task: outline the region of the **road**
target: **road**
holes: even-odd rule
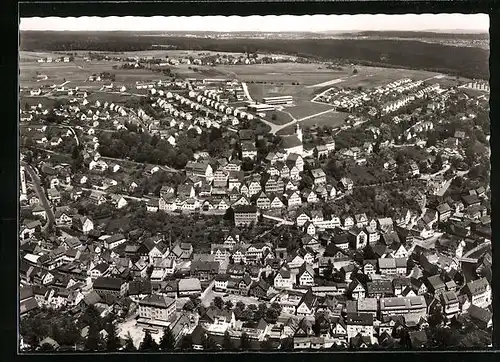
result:
[[[43,186],[41,185],[41,181],[37,174],[34,170],[31,165],[28,164],[21,160],[21,164],[25,167],[25,169],[29,174],[33,184],[35,191],[43,206],[46,212],[49,222],[53,224],[55,223],[55,217],[53,211],[49,202],[46,196]]]
[[[335,108],[331,108],[331,109],[314,114],[299,119],[295,119],[295,117],[290,113],[286,111],[282,110],[282,112],[288,114],[292,119],[292,121],[282,125],[277,125],[261,118],[258,118],[260,121],[270,126],[271,128],[270,133],[275,134],[282,129],[283,129],[294,124],[325,114],[335,112]]]

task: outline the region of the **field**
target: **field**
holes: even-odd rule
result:
[[[61,84],[65,81],[69,81],[68,87],[77,87],[88,89],[98,89],[102,86],[102,82],[87,82],[88,77],[94,74],[99,74],[103,72],[109,72],[116,76],[114,84],[118,86],[124,85],[128,88],[134,85],[136,81],[163,80],[171,79],[161,73],[154,73],[145,69],[113,69],[114,65],[121,65],[117,62],[109,61],[99,61],[85,62],[76,58],[76,61],[71,63],[20,63],[20,85],[24,87],[37,87],[43,85]],[[47,75],[48,80],[38,81],[35,78],[37,74],[42,74]]]
[[[320,126],[327,125],[333,127],[337,127],[343,124],[348,114],[343,112],[330,112],[317,116],[316,116],[300,122],[301,127],[305,128],[315,126]],[[293,124],[284,128],[283,128],[276,133],[279,135],[290,135],[294,133],[296,125]]]

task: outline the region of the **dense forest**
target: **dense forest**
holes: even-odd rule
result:
[[[100,51],[136,51],[154,49],[160,44],[174,49],[195,50],[207,50],[225,52],[263,52],[284,53],[332,61],[356,63],[366,65],[397,67],[435,71],[472,78],[489,79],[489,51],[485,49],[434,44],[411,40],[369,39],[253,39],[249,38],[237,39],[218,39],[190,37],[150,36],[118,32],[95,33],[77,32],[32,32],[21,32],[21,49],[25,51],[68,51],[77,50]]]

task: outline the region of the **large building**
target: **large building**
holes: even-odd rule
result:
[[[247,205],[249,206],[243,206],[235,207],[234,212],[234,217],[235,225],[238,226],[243,226],[250,225],[252,222],[255,223],[257,222],[257,217],[258,215],[256,206],[252,205]]]
[[[263,103],[267,105],[288,105],[293,103],[293,99],[292,96],[277,96],[275,97],[264,97],[263,99]]]
[[[297,124],[295,134],[288,136],[283,136],[281,141],[280,146],[285,152],[287,156],[293,153],[297,154],[302,156],[304,154],[303,143],[303,136],[302,131],[299,124]]]
[[[258,104],[251,104],[247,105],[247,109],[256,113],[271,111],[273,111],[277,108],[275,106],[266,104],[260,104],[256,103]]]
[[[416,296],[412,297],[402,297],[380,298],[380,317],[389,316],[397,316],[410,317],[410,316],[415,318],[426,317],[427,309],[427,305],[424,296]]]
[[[156,294],[152,294],[147,296],[139,302],[139,317],[149,320],[152,322],[157,321],[169,321],[175,313],[176,307],[176,303],[175,299],[169,298],[165,296]]]

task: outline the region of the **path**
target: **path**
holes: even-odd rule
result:
[[[55,217],[52,209],[48,200],[46,196],[45,191],[41,184],[41,180],[33,169],[32,166],[21,160],[21,164],[25,167],[25,169],[29,174],[33,184],[35,191],[43,206],[46,212],[49,222],[53,224],[55,223]]]
[[[253,102],[254,102],[248,90],[247,84],[244,82],[242,82],[242,87],[248,100],[248,101]]]
[[[279,131],[289,126],[315,117],[320,116],[324,114],[335,112],[335,108],[331,108],[331,109],[314,114],[299,119],[295,119],[291,113],[284,111],[281,112],[288,114],[292,119],[292,121],[282,125],[277,125],[267,121],[259,118],[262,122],[270,126],[272,128],[271,129],[270,133],[275,134]]]

